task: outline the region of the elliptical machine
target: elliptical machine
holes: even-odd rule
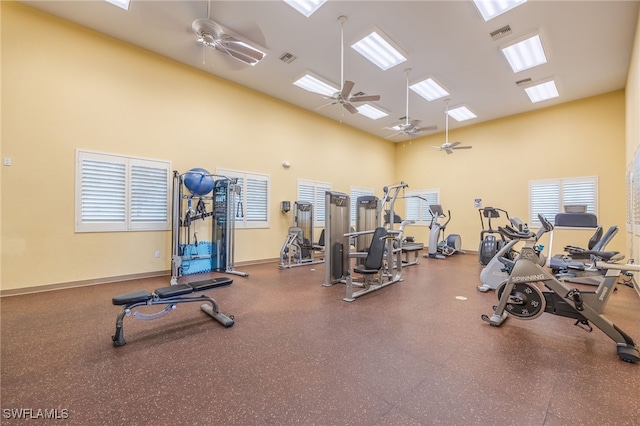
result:
[[[529,229],[526,223],[522,222],[518,217],[512,217],[510,220],[512,226],[504,226],[510,233],[503,236],[506,242],[482,270],[480,274],[481,285],[477,286],[476,289],[481,292],[486,292],[490,290],[495,290],[507,281],[515,263],[515,260],[518,254],[514,248],[521,239],[514,239],[509,237],[515,233],[528,233]],[[545,246],[533,244],[533,247],[539,259],[538,264],[543,267],[547,259],[542,252]],[[546,231],[542,226],[534,238],[536,242]]]
[[[480,264],[486,265],[507,242],[502,234],[496,229],[492,229],[492,219],[499,218],[502,211],[505,214],[507,221],[511,221],[507,211],[497,208],[491,207],[479,208],[482,229],[480,233],[480,242],[478,252],[478,259]],[[486,229],[483,217],[487,219],[487,227]],[[495,238],[497,234],[499,238]]]
[[[437,204],[429,206],[432,217],[431,221],[429,225],[430,230],[428,250],[428,253],[423,255],[425,257],[439,259],[444,259],[448,256],[458,253],[465,253],[461,248],[461,237],[457,234],[451,234],[444,238],[446,227],[451,219],[450,209],[445,216],[441,205]],[[447,218],[444,224],[440,224],[438,220],[443,218]],[[440,241],[441,235],[443,239]]]

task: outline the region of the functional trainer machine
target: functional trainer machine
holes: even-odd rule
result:
[[[242,217],[241,203],[236,203],[236,196],[240,195],[241,188],[237,183],[237,179],[209,174],[205,169],[192,169],[183,175],[174,170],[173,181],[173,206],[171,284],[176,285],[180,276],[208,272],[222,272],[247,277],[248,274],[234,269],[235,232],[235,216]],[[198,229],[201,225],[211,237],[210,241],[198,240]]]
[[[314,243],[314,229],[313,204],[308,202],[296,201],[294,204],[293,214],[294,218],[293,226],[289,228],[287,236],[280,252],[280,259],[279,268],[283,269],[320,263],[324,262],[324,258],[317,257],[316,254],[322,254],[324,250],[323,232],[318,243]]]
[[[424,257],[440,259],[444,259],[448,256],[458,253],[465,253],[461,249],[461,237],[457,234],[451,234],[444,238],[447,226],[451,219],[450,210],[446,216],[440,204],[429,205],[430,212],[432,217],[429,225],[430,231],[429,238],[428,253],[423,255]],[[439,220],[447,218],[444,224],[440,224]]]
[[[534,248],[535,236],[530,232],[514,232],[501,227],[500,232],[508,234],[510,239],[520,239],[526,242],[518,257],[508,280],[496,290],[498,303],[492,315],[482,315],[482,319],[495,327],[499,327],[510,315],[519,319],[534,319],[546,312],[551,314],[575,319],[575,324],[587,331],[592,331],[591,323],[601,330],[616,343],[617,355],[621,360],[632,363],[640,361],[640,354],[632,338],[601,314],[604,305],[610,296],[622,270],[640,271],[640,267],[636,265],[623,265],[598,262],[598,266],[607,270],[605,278],[596,291],[582,291],[567,286],[538,264],[538,257]],[[550,232],[554,226],[541,215],[538,216],[545,232]],[[542,283],[547,290],[542,290],[534,283]]]

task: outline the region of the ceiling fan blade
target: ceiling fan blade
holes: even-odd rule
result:
[[[346,80],[344,83],[343,87],[340,94],[341,95],[343,99],[348,99],[349,95],[355,84],[354,82]]]
[[[379,101],[380,99],[380,95],[365,95],[363,96],[355,96],[350,98],[348,102],[362,102],[375,101]]]
[[[451,143],[449,147],[451,148],[456,147],[456,146],[461,144],[461,142],[457,141],[452,143]]]
[[[322,105],[314,109],[316,110],[316,111],[327,106],[334,105],[338,103],[337,101],[335,102],[330,102]]]
[[[445,150],[447,154],[451,154],[453,153],[452,149],[449,148],[445,149]]]
[[[430,125],[428,126],[424,126],[420,127],[421,131],[431,131],[439,129],[437,125]]]
[[[452,149],[470,149],[473,147],[471,146],[456,146],[454,147],[450,148]]]
[[[354,114],[359,112],[358,111],[356,107],[347,102],[343,102],[342,104],[346,110],[347,109],[350,113]]]
[[[221,48],[225,49],[225,52],[231,56],[246,63],[253,65],[263,59],[265,55],[264,53],[252,47],[245,42],[229,36],[224,35],[219,44]]]

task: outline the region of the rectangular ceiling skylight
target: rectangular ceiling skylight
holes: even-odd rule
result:
[[[389,69],[398,64],[407,60],[406,56],[396,44],[378,28],[374,28],[369,34],[351,46],[354,49],[383,70]]]
[[[524,89],[532,102],[535,103],[554,98],[559,96],[556,86],[553,80],[547,82],[530,87]]]
[[[526,2],[526,0],[474,0],[475,5],[483,17],[485,21],[487,21],[512,9]]]
[[[540,37],[538,34],[517,43],[501,48],[507,60],[515,73],[546,63],[547,61]]]
[[[474,113],[469,110],[466,106],[463,106],[448,110],[448,114],[453,118],[459,122],[468,120],[478,117]]]
[[[307,17],[309,17],[327,1],[325,0],[283,0],[299,12]]]
[[[429,77],[429,78],[414,84],[410,86],[412,90],[429,101],[432,101],[449,95],[449,93],[436,82],[433,78]]]
[[[309,73],[307,73],[292,83],[302,89],[330,97],[340,90],[339,89],[324,81],[323,81],[318,77],[314,76]]]
[[[123,9],[128,11],[130,3],[130,0],[106,0],[106,1]]]
[[[367,117],[373,120],[376,120],[388,116],[388,113],[385,112],[369,104],[364,104],[357,107],[358,113]]]

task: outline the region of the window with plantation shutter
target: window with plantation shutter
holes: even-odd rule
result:
[[[236,183],[239,188],[239,193],[235,197],[235,204],[233,207],[236,228],[267,228],[270,226],[269,215],[269,197],[270,177],[266,175],[248,172],[224,169],[217,169],[217,174],[226,177],[236,179]]]
[[[357,198],[361,196],[374,196],[374,190],[369,188],[350,187],[350,209],[351,207],[350,215],[351,225],[355,226],[356,222],[357,207],[356,206]]]
[[[573,205],[582,205],[586,206],[586,212],[597,215],[597,188],[598,184],[597,177],[584,177],[580,178],[574,178],[530,181],[530,214],[529,223],[532,227],[541,225],[537,214],[541,214],[551,222],[554,223],[556,214],[561,213],[565,211],[564,206]]]
[[[302,201],[311,203],[313,205],[314,227],[321,227],[325,225],[325,211],[326,191],[331,191],[332,188],[330,183],[298,179],[297,201]]]
[[[424,225],[429,226],[432,217],[429,206],[433,204],[439,204],[439,190],[421,190],[417,191],[406,191],[405,196],[405,209],[406,215],[405,220],[411,220],[415,221],[415,225]]]
[[[151,160],[77,150],[76,155],[76,211],[75,228],[76,232],[140,231],[147,230],[170,230],[169,210],[170,206],[170,177],[171,163],[167,161]]]

